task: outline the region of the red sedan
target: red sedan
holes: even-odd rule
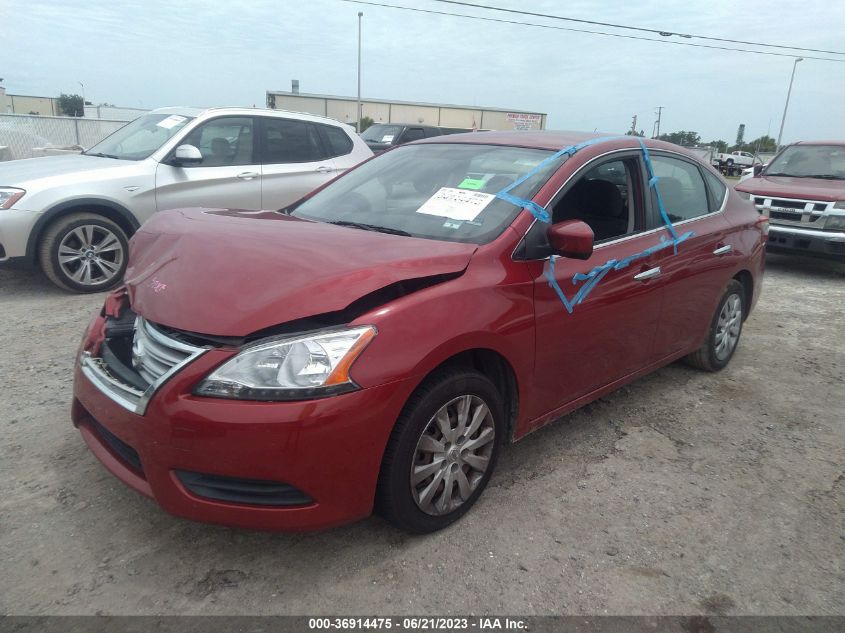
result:
[[[477,500],[491,476],[502,446],[638,377],[683,357],[709,372],[724,368],[735,352],[743,324],[760,293],[767,222],[710,167],[674,145],[628,137],[597,138],[590,135],[491,132],[441,137],[403,146],[363,164],[286,209],[272,212],[186,208],[158,214],[134,235],[124,287],[110,295],[85,334],[75,376],[73,420],[93,452],[118,478],[176,515],[198,520],[259,529],[298,530],[322,528],[365,517],[375,509],[401,529],[422,532],[440,529],[461,517]]]

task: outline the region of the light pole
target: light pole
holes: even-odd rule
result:
[[[800,57],[795,59],[789,85],[779,134],[777,140],[776,148],[779,149],[781,145],[781,141],[791,93],[797,65],[797,63],[804,59]]]
[[[358,58],[357,81],[357,97],[356,132],[360,133],[360,129],[362,114],[361,91],[361,42],[362,22],[363,12],[358,11]]]
[[[653,129],[653,138],[659,137],[660,133],[660,126],[661,122],[662,110],[665,106],[657,106],[656,109],[657,118],[655,122],[656,133]]]
[[[85,117],[85,111],[84,113],[85,105],[85,100],[84,83],[82,82],[78,82],[81,87],[83,104],[81,116]]]

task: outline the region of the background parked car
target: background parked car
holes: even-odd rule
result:
[[[786,251],[845,258],[845,141],[820,141],[816,142],[800,142],[786,147],[764,167],[754,166],[751,178],[745,178],[734,187],[742,197],[752,200],[760,212],[770,217],[770,231],[767,249],[774,251]]]
[[[243,108],[198,109],[177,107],[159,109],[132,121],[83,154],[19,160],[0,165],[0,265],[38,265],[56,285],[72,291],[90,292],[108,289],[120,280],[125,269],[128,238],[155,212],[176,207],[202,206],[250,209],[280,209],[373,154],[351,127],[328,118],[284,111]]]
[[[413,141],[443,135],[439,127],[415,124],[373,124],[360,135],[374,153],[378,154],[392,147]]]

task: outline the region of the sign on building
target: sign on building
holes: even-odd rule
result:
[[[542,114],[522,113],[507,113],[507,118],[511,123],[514,130],[525,130],[540,129],[542,120]]]

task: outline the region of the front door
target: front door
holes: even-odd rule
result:
[[[200,163],[177,166],[167,163],[167,158],[156,167],[156,205],[158,210],[187,207],[235,208],[256,210],[261,209],[261,170],[254,147],[254,119],[250,117],[221,117],[207,121],[189,133],[182,143],[193,145],[199,149],[203,157]]]
[[[639,255],[660,243],[661,231],[647,230],[644,200],[645,181],[638,151],[594,161],[583,168],[552,204],[552,222],[578,218],[592,227],[597,242],[592,256],[584,261],[559,257],[546,261],[528,263],[535,276],[536,358],[535,384],[539,398],[531,405],[533,417],[538,417],[624,377],[648,364],[653,358],[653,343],[659,317],[662,285],[654,272],[659,254]],[[545,231],[548,225],[537,222],[531,231]],[[549,281],[552,276],[557,288]]]

